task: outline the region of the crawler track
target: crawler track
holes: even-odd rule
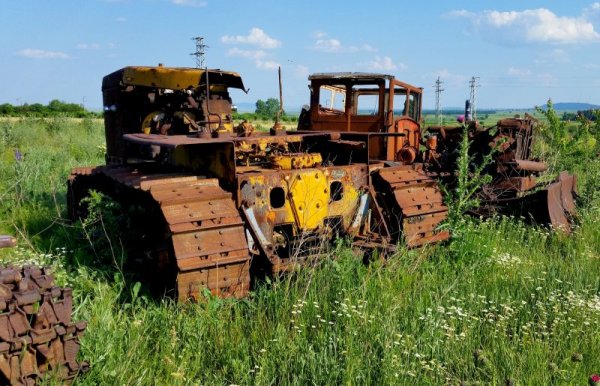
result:
[[[79,363],[76,359],[80,345],[79,340],[86,326],[86,322],[71,322],[72,296],[70,288],[61,288],[54,286],[54,280],[47,270],[30,266],[22,268],[8,267],[0,267],[0,385],[34,385],[43,374],[50,371],[54,372],[63,380],[69,380],[88,369],[87,363]]]
[[[448,210],[443,203],[443,198],[436,181],[426,174],[419,163],[411,166],[397,166],[380,169],[374,173],[373,179],[376,186],[378,202],[386,212],[392,234],[395,239],[403,238],[407,247],[411,248],[447,240],[450,232],[444,230],[440,231],[436,229],[441,222],[447,218]],[[396,224],[392,219],[397,218]]]
[[[157,271],[174,265],[176,269],[176,289],[178,299],[198,298],[205,289],[216,295],[223,296],[243,297],[247,294],[250,283],[250,258],[243,223],[231,194],[220,188],[216,179],[209,179],[182,173],[164,174],[128,166],[75,169],[70,179],[70,203],[72,216],[76,217],[78,204],[84,194],[90,189],[96,189],[109,194],[117,201],[126,206],[136,202],[153,205],[159,209],[160,218],[150,217],[144,227],[165,229],[160,237],[164,237],[162,250],[158,250]]]

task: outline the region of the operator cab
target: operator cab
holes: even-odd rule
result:
[[[422,89],[397,80],[391,75],[368,73],[322,73],[314,74],[309,77],[311,94],[310,107],[303,109],[299,121],[298,130],[350,133],[369,133],[369,151],[371,159],[395,161],[413,161],[418,152],[420,137],[420,129],[422,105]]]

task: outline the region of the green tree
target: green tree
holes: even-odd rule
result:
[[[265,101],[264,101],[260,99],[258,101],[257,99],[255,113],[258,115],[263,115],[265,114],[267,110]]]
[[[14,113],[15,111],[14,107],[10,104],[9,103],[5,103],[5,104],[0,105],[0,114],[5,115],[10,115]]]
[[[279,109],[279,101],[275,98],[269,98],[265,101],[259,99],[256,103],[256,108],[255,113],[258,115],[263,117],[274,118],[277,113]]]

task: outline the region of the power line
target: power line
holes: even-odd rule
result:
[[[469,97],[473,120],[473,121],[477,121],[476,108],[476,90],[479,86],[477,83],[479,77],[472,76],[470,82],[469,80],[470,88],[470,99]]]
[[[191,39],[195,41],[196,51],[190,54],[190,55],[195,56],[196,63],[196,67],[199,68],[203,68],[206,66],[204,65],[205,59],[205,49],[210,47],[204,44],[204,38],[202,37],[194,37]]]
[[[434,86],[435,87],[436,99],[436,117],[438,120],[439,126],[442,126],[442,122],[443,118],[441,104],[440,105],[440,100],[441,92],[445,90],[440,86],[444,83],[440,80],[440,79],[439,75]]]

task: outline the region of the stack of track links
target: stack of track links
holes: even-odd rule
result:
[[[79,340],[86,326],[86,322],[71,322],[72,304],[72,291],[68,288],[61,288],[54,286],[54,279],[49,273],[47,269],[30,266],[21,268],[11,267],[0,267],[0,385],[34,385],[45,374],[67,381],[88,369],[87,363],[78,363],[76,359],[80,345]]]

